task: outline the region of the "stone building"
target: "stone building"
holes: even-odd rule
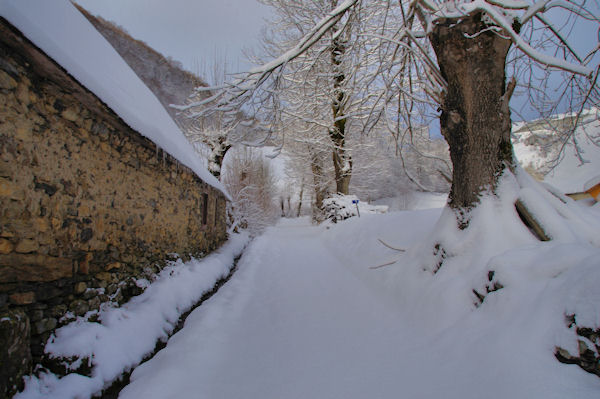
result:
[[[199,256],[216,248],[226,239],[225,209],[227,197],[217,182],[209,182],[160,148],[154,142],[133,129],[116,113],[5,19],[0,17],[0,389],[0,397],[10,394],[20,383],[20,376],[31,371],[32,364],[42,361],[44,344],[54,329],[108,301],[120,303],[141,292],[135,283],[136,279],[158,271],[174,253],[182,257]]]

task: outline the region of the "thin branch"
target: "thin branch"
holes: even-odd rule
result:
[[[376,266],[370,266],[369,269],[373,269],[371,270],[377,269],[388,266],[392,265],[396,263],[397,263],[397,261],[393,261],[391,262],[390,262]]]
[[[406,249],[396,248],[388,244],[382,240],[380,239],[377,240],[383,245],[386,246],[386,247],[399,252],[406,252]]]

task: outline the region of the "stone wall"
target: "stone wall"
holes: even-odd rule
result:
[[[166,155],[150,141],[131,129],[91,93],[80,85],[4,20],[0,18],[0,319],[7,332],[0,331],[0,338],[20,330],[20,337],[30,331],[29,347],[17,342],[14,346],[19,354],[2,353],[3,369],[7,370],[5,357],[24,360],[13,367],[27,370],[27,357],[33,355],[34,363],[41,360],[43,346],[53,329],[109,301],[120,303],[140,292],[134,280],[156,272],[174,252],[183,257],[197,256],[215,249],[225,238],[225,197]],[[15,378],[0,375],[0,397],[14,388]]]

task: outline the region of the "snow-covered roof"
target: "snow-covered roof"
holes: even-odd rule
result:
[[[1,0],[0,5],[0,15],[21,31],[30,40],[65,69],[77,80],[105,103],[132,128],[152,141],[184,165],[188,167],[205,182],[229,196],[221,183],[207,171],[204,163],[157,99],[114,49],[75,7],[67,0]]]
[[[584,186],[587,181],[598,175],[598,170],[600,163],[600,148],[597,143],[600,136],[600,110],[593,108],[584,112],[575,131],[575,139],[584,163],[577,157],[573,138],[566,143],[558,163],[555,167],[544,176],[544,181],[566,193],[571,193],[583,191]],[[532,121],[525,123],[521,122],[513,127],[514,134],[518,139],[514,146],[515,153],[518,159],[524,166],[531,165],[538,168],[554,160],[558,155],[559,145],[554,145],[554,148],[544,148],[538,143],[527,143],[527,138],[546,137],[550,139],[558,133],[548,128],[548,123],[558,127],[562,124],[572,123],[573,115],[565,114],[556,116],[549,121]]]

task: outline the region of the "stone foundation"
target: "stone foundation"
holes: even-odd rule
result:
[[[173,252],[183,257],[199,256],[216,248],[225,238],[225,196],[168,156],[153,143],[128,127],[119,117],[26,39],[4,20],[0,18],[0,316],[0,338],[15,341],[14,330],[30,346],[34,362],[40,360],[45,342],[54,329],[108,301],[119,303],[142,291],[135,285],[135,280],[156,273]],[[18,375],[32,366],[27,355],[20,350],[1,354],[3,372],[12,367]],[[0,396],[9,392],[18,381],[1,376]],[[18,341],[11,343],[0,342],[3,352],[13,344],[20,348],[24,345]]]

